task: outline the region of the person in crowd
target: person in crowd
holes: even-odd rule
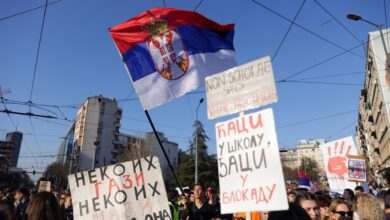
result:
[[[262,213],[261,211],[260,220],[269,220],[269,212],[265,211],[263,211]]]
[[[352,220],[353,214],[353,213],[350,209],[349,205],[344,199],[340,198],[337,198],[333,200],[329,207],[329,219],[332,220],[341,220],[348,219]]]
[[[319,208],[320,220],[328,220],[329,218],[329,207],[331,203],[332,198],[328,195],[324,194],[325,195],[317,195],[317,197]]]
[[[384,209],[384,214],[386,218],[390,220],[390,190],[388,190],[383,193]]]
[[[4,199],[0,200],[0,212],[3,213],[4,216],[2,217],[0,217],[0,219],[9,220],[14,220],[15,218],[15,208],[11,200],[7,199]]]
[[[297,204],[291,203],[289,203],[289,209],[285,211],[273,211],[269,212],[268,216],[268,220],[309,220],[311,219],[307,213],[302,207]],[[260,219],[263,220],[263,218]]]
[[[349,207],[353,206],[352,205],[352,203],[355,197],[355,194],[351,189],[347,188],[345,190],[344,188],[343,197],[347,202]]]
[[[353,204],[353,210],[354,210],[356,214],[354,219],[361,220],[383,220],[384,218],[383,212],[380,207],[380,205],[377,199],[373,195],[366,193],[361,193],[357,195],[355,200]]]
[[[359,193],[364,193],[364,188],[361,186],[356,186],[354,190],[356,195],[361,194]]]
[[[73,212],[72,201],[71,194],[68,192],[66,195],[66,197],[64,205],[66,215],[66,219],[69,220],[73,220]]]
[[[290,202],[294,202],[296,197],[296,192],[293,190],[292,190],[287,193],[288,201]]]
[[[193,188],[194,198],[194,202],[190,202],[188,208],[188,214],[189,220],[209,220],[215,215],[214,210],[212,207],[205,199],[204,191],[202,185],[198,183],[196,183]]]
[[[16,220],[25,220],[27,219],[27,215],[26,211],[29,205],[30,200],[29,199],[29,190],[25,188],[20,188],[15,192],[14,199],[15,197],[16,207]]]
[[[178,205],[178,209],[179,219],[182,220],[186,220],[187,216],[188,218],[189,197],[189,193],[184,193],[184,195],[181,195],[179,198]]]
[[[179,220],[178,206],[177,202],[178,196],[178,192],[176,190],[172,190],[168,192],[168,201],[169,207],[171,212],[172,220]]]
[[[60,209],[59,203],[58,203],[56,198],[52,193],[44,191],[45,192],[40,192],[36,194],[27,209],[28,219],[29,220],[65,220],[65,216],[61,214]]]
[[[37,194],[37,190],[35,189],[31,189],[30,192],[29,200],[31,201],[36,194]]]
[[[315,195],[309,192],[301,192],[297,194],[297,195],[295,203],[302,207],[307,213],[309,216],[311,220],[319,220],[319,216],[318,203],[316,198]]]

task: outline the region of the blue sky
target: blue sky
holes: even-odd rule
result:
[[[222,24],[236,23],[234,41],[238,63],[242,64],[264,56],[274,57],[272,64],[276,80],[282,80],[294,74],[289,80],[300,80],[307,83],[286,82],[277,84],[279,102],[269,106],[274,109],[278,140],[281,147],[295,147],[299,140],[321,138],[332,140],[355,134],[359,95],[364,82],[365,58],[364,46],[357,46],[367,40],[367,32],[374,31],[375,27],[362,22],[356,22],[346,19],[346,14],[354,12],[375,23],[386,24],[384,0],[301,1],[242,0],[238,1],[222,0],[165,0],[166,6],[193,11],[200,2],[196,11]],[[32,103],[62,106],[58,108],[44,107],[52,112],[32,107],[32,113],[47,114],[74,119],[79,105],[89,96],[100,95],[121,100],[127,98],[131,100],[119,104],[123,109],[121,132],[140,136],[151,130],[125,69],[107,29],[153,7],[164,7],[164,1],[138,0],[95,1],[89,0],[63,0],[48,6],[44,26],[32,98]],[[11,90],[4,98],[24,102],[29,101],[44,8],[8,18],[8,16],[43,5],[46,1],[19,1],[3,0],[0,4],[0,85],[2,90]],[[18,166],[33,170],[42,171],[47,164],[54,160],[50,157],[39,157],[35,159],[29,156],[50,155],[55,153],[70,124],[65,120],[39,119],[12,114],[10,119],[6,114],[0,113],[0,138],[4,138],[5,133],[17,129],[25,134]],[[204,87],[149,112],[156,125],[157,129],[165,133],[169,140],[179,143],[180,148],[186,149],[193,131],[192,124],[195,119],[195,111],[200,98],[205,97]],[[214,124],[219,121],[229,119],[235,115],[208,122],[206,106],[204,102],[199,109],[199,118],[211,140],[208,144],[211,153],[216,153]],[[28,106],[6,103],[6,107],[11,111],[29,112]],[[296,15],[303,2],[300,12],[282,44],[282,40],[290,26]],[[354,48],[349,53],[344,50]],[[338,83],[343,85],[325,84]]]

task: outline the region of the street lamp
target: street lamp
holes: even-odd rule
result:
[[[195,120],[196,126],[196,132],[195,149],[195,183],[198,183],[198,132],[199,128],[198,115],[198,111],[201,104],[204,100],[202,97],[199,101],[196,111],[196,122]]]
[[[377,24],[362,18],[361,16],[354,14],[349,14],[348,13],[347,18],[351,20],[358,21],[360,20],[369,24],[379,29],[381,39],[383,44],[386,60],[386,70],[385,68],[386,74],[386,81],[390,87],[390,63],[389,54],[386,46],[384,37],[383,32],[382,30],[383,26],[382,24]]]

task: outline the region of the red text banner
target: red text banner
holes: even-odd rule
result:
[[[170,220],[171,216],[159,161],[157,157],[146,157],[139,159],[117,164],[77,173],[68,176],[72,199],[74,219],[115,219],[120,220],[124,219],[137,220],[152,220],[156,219],[163,220]]]
[[[259,211],[286,210],[288,206],[284,180],[275,129],[273,113],[272,109],[265,110],[242,116],[224,122],[216,123],[217,146],[221,204],[221,213],[229,213]]]

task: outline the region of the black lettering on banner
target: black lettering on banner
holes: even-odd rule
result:
[[[243,167],[243,162],[242,156],[241,154],[237,155],[239,156],[239,160],[240,168],[242,172],[248,171],[252,172],[252,168],[250,167],[249,162],[248,153],[245,153],[245,159],[244,161],[246,161],[246,167]]]
[[[117,191],[115,194],[115,198],[114,196],[115,200],[115,202],[118,204],[124,204],[122,203],[126,202],[127,198],[127,195],[123,190],[119,190],[121,191]],[[120,200],[121,196],[119,195],[118,197],[119,192],[120,193],[122,194],[122,201]],[[119,200],[118,198],[119,196]]]
[[[164,220],[166,217],[170,220],[172,219],[167,210],[164,209],[163,212],[163,216]]]
[[[88,173],[89,181],[90,183],[94,183],[98,181],[97,180],[93,178],[96,178],[95,170],[89,170]]]
[[[154,169],[158,169],[153,165],[153,155],[152,157],[151,155],[150,160],[148,160],[148,157],[146,157],[144,158],[147,163],[148,161],[148,172],[152,166]]]
[[[101,167],[99,168],[100,170],[102,182],[105,178],[104,177],[108,178],[106,179],[110,179],[110,178],[106,173],[107,167]]]
[[[229,159],[229,165],[228,174],[230,175],[232,169],[231,169],[234,164],[234,166],[237,174],[238,172],[238,170],[236,158],[234,156],[230,156]]]
[[[85,204],[83,206],[81,202],[79,202],[79,206],[80,216],[83,216],[83,211],[82,211],[84,207],[86,209],[86,213],[84,214],[89,214],[89,211],[88,202],[89,201],[85,200]]]
[[[224,142],[220,144],[218,144],[218,146],[220,149],[220,156],[222,156],[223,152]]]
[[[153,213],[154,220],[160,219],[158,220],[164,220],[163,215],[161,211],[159,211],[158,214],[158,216],[156,212]]]
[[[153,216],[149,214],[148,214],[145,216],[145,220],[153,220]]]
[[[83,172],[78,172],[80,173],[75,173],[74,176],[76,181],[77,187],[81,186],[79,185],[79,181],[82,180],[82,185],[85,185],[85,181]],[[82,176],[80,176],[78,178],[78,174]]]
[[[253,150],[253,158],[254,164],[257,169],[261,167],[264,161],[264,167],[267,168],[266,155],[265,157],[264,147],[261,152],[260,161],[260,163],[258,164],[256,164],[257,159],[255,155],[255,153]]]
[[[136,160],[134,160],[132,161],[133,165],[133,172],[136,173],[137,166],[138,168],[139,166],[139,171],[142,172],[142,167],[140,159]]]
[[[107,195],[103,195],[103,199],[105,208],[106,210],[108,208],[108,204],[109,204],[113,207],[115,206],[113,204],[110,200],[110,198],[111,194],[109,194],[107,198]]]
[[[146,195],[145,186],[141,186],[139,191],[138,192],[137,187],[134,187],[135,194],[136,196],[136,200],[139,200],[139,197],[142,192],[143,194],[143,198],[146,198]]]
[[[120,164],[116,164],[113,168],[113,172],[116,176],[120,176],[124,174],[125,173],[125,169],[124,165],[119,163]],[[117,169],[115,168],[120,167],[122,168],[122,172],[121,173],[117,173]]]
[[[220,177],[225,177],[227,175],[227,171],[228,171],[227,167],[225,163],[223,163],[222,158],[219,158],[219,169],[220,167],[219,172]],[[223,172],[222,173],[222,168],[224,168],[223,170],[225,170],[225,172]]]
[[[100,206],[100,204],[98,200],[99,200],[99,197],[96,197],[92,199],[93,208],[94,212],[100,211],[99,204]]]
[[[153,197],[156,192],[159,196],[160,194],[157,190],[157,186],[158,182],[156,181],[153,187],[149,182],[148,184],[151,188],[153,190],[152,195]]]

